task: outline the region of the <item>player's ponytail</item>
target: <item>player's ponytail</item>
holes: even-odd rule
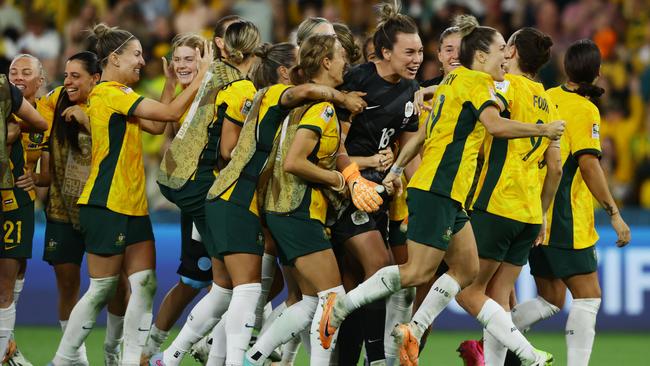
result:
[[[553,43],[552,39],[547,35],[537,29],[529,27],[526,27],[519,30],[512,35],[508,43],[515,46],[519,57],[518,62],[519,69],[527,74],[536,75],[541,67],[548,62],[551,56],[550,50]]]
[[[395,1],[394,5],[386,3],[381,5],[379,9],[379,23],[373,36],[373,43],[375,47],[375,54],[379,59],[383,59],[383,49],[392,50],[394,45],[397,41],[397,33],[414,34],[418,34],[418,28],[413,19],[406,15],[400,14],[399,11],[401,6],[399,1]]]
[[[480,26],[475,17],[470,15],[458,15],[454,21],[454,25],[458,27],[458,31],[462,38],[459,54],[459,62],[464,66],[468,68],[472,68],[474,57],[477,51],[489,52],[489,48],[497,31],[493,28],[484,26]]]
[[[260,34],[258,29],[251,21],[242,20],[233,23],[227,27],[224,37],[224,45],[227,61],[235,65],[239,65],[252,56],[255,49],[260,43]]]
[[[314,77],[320,72],[323,59],[328,58],[333,59],[337,41],[336,35],[324,35],[320,34],[314,35],[306,39],[300,48],[299,63],[291,69],[290,78],[293,84],[297,85],[306,83]]]
[[[289,69],[296,64],[296,56],[295,52],[296,46],[290,43],[285,42],[272,45],[267,43],[261,45],[255,49],[254,54],[260,59],[252,73],[252,80],[256,88],[260,89],[278,83],[279,79],[278,68],[282,66]]]
[[[355,41],[354,36],[348,26],[342,23],[334,23],[333,25],[337,38],[345,50],[346,50],[347,58],[350,64],[355,64],[362,56],[361,50]]]
[[[564,60],[564,67],[569,81],[578,85],[577,94],[590,98],[598,98],[604,93],[604,89],[593,84],[599,73],[601,62],[601,55],[599,49],[593,41],[587,39],[583,39],[575,42],[569,46],[566,52]]]
[[[96,53],[100,60],[102,66],[106,66],[109,56],[113,53],[120,55],[124,50],[129,42],[136,39],[134,35],[127,31],[116,27],[109,27],[103,23],[99,23],[90,30],[90,42],[95,45]]]

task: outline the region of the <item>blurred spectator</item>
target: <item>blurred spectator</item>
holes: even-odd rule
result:
[[[58,62],[62,47],[61,42],[61,38],[58,32],[39,14],[30,14],[27,20],[27,31],[19,40],[17,45],[19,52],[31,54],[41,60],[46,76],[55,75],[58,69]]]
[[[14,6],[12,1],[8,0],[0,0],[0,33],[4,33],[9,28],[13,29],[18,32],[23,32],[25,27],[23,20],[23,15],[21,11],[15,6]]]

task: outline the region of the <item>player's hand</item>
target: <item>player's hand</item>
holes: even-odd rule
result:
[[[619,247],[624,247],[630,242],[631,238],[631,232],[629,227],[624,221],[621,216],[619,212],[618,212],[611,216],[611,224],[617,235],[617,239],[616,244]]]
[[[380,172],[384,172],[392,166],[394,159],[394,155],[392,149],[388,148],[381,150],[373,156],[373,159],[376,159],[374,166],[376,170]]]
[[[382,185],[387,188],[388,192],[393,195],[398,195],[402,194],[403,189],[402,184],[401,175],[396,174],[393,172],[389,172],[382,182]]]
[[[167,82],[173,84],[171,85],[176,85],[177,81],[176,75],[174,71],[173,63],[168,62],[166,57],[161,57],[163,65],[163,71]]]
[[[214,58],[213,43],[206,40],[204,40],[203,45],[204,51],[202,56],[199,48],[195,48],[195,54],[198,61],[199,67],[199,72],[202,76],[207,72]]]
[[[361,210],[369,213],[377,211],[383,202],[383,200],[375,188],[377,184],[362,177],[356,163],[352,163],[342,172],[351,194],[352,201],[357,208]]]
[[[544,214],[542,224],[540,228],[540,231],[537,237],[534,241],[533,243],[533,247],[541,245],[545,242],[546,238],[547,217]]]
[[[36,186],[33,175],[35,173],[27,171],[28,172],[18,178],[15,183],[16,187],[19,188],[23,189],[25,191],[29,191],[33,190]]]
[[[65,109],[61,114],[66,122],[76,122],[84,126],[90,132],[89,125],[90,125],[88,116],[79,105],[74,105]]]
[[[425,104],[425,100],[430,100],[433,95],[437,89],[439,85],[435,85],[420,89],[414,93],[414,110],[415,114],[420,115],[424,111],[431,111],[431,106]]]
[[[367,107],[367,103],[361,98],[367,94],[363,92],[354,91],[352,92],[345,93],[345,96],[343,106],[346,109],[353,115],[363,112],[364,108]]]
[[[564,133],[565,129],[565,121],[561,120],[557,120],[549,124],[543,125],[544,129],[543,135],[548,138],[552,140],[559,140]]]

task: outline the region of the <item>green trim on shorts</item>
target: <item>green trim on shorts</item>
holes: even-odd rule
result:
[[[582,249],[569,249],[554,247],[546,245],[542,245],[531,249],[529,260],[532,275],[537,277],[559,279],[569,278],[576,275],[586,274],[596,272],[598,267],[598,261],[595,246]]]
[[[409,215],[407,238],[412,241],[446,251],[452,238],[452,236],[461,230],[469,219],[468,215],[463,209],[461,204],[448,197],[414,188],[408,188],[408,193],[407,200]]]
[[[82,233],[73,227],[72,223],[67,223],[52,221],[48,220],[46,224],[43,255],[42,259],[52,265],[65,264],[69,263],[81,265],[85,251],[85,247]]]
[[[479,257],[494,260],[500,262],[506,262],[518,266],[522,266],[526,264],[529,256],[530,249],[541,228],[541,224],[533,224],[525,223],[480,210],[474,210],[470,220],[476,241]]]
[[[2,246],[0,246],[0,258],[28,259],[32,257],[32,245],[34,233],[34,227],[35,223],[34,214],[34,203],[32,201],[27,204],[14,210],[2,213]]]
[[[86,245],[86,252],[101,255],[116,255],[123,254],[127,246],[133,244],[145,241],[154,241],[154,237],[151,222],[149,216],[132,216],[119,213],[110,210],[104,207],[91,205],[81,205],[79,214],[81,229]]]

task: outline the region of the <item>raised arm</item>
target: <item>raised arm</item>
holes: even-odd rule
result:
[[[29,102],[23,98],[22,102],[19,109],[15,114],[24,122],[24,126],[23,130],[31,132],[39,132],[47,130],[48,126],[47,122]]]
[[[505,118],[501,117],[497,106],[489,106],[481,112],[479,118],[480,122],[484,125],[487,130],[493,137],[510,139],[515,138],[544,136],[554,140],[559,139],[564,132],[565,126],[565,121],[555,121],[549,124],[535,124],[523,123]]]
[[[280,99],[280,103],[283,107],[292,108],[300,105],[307,101],[329,101],[340,107],[347,109],[353,114],[360,113],[368,104],[361,98],[367,93],[357,92],[353,92],[345,93],[324,85],[320,85],[311,83],[307,83],[292,87],[286,90],[282,95]]]

